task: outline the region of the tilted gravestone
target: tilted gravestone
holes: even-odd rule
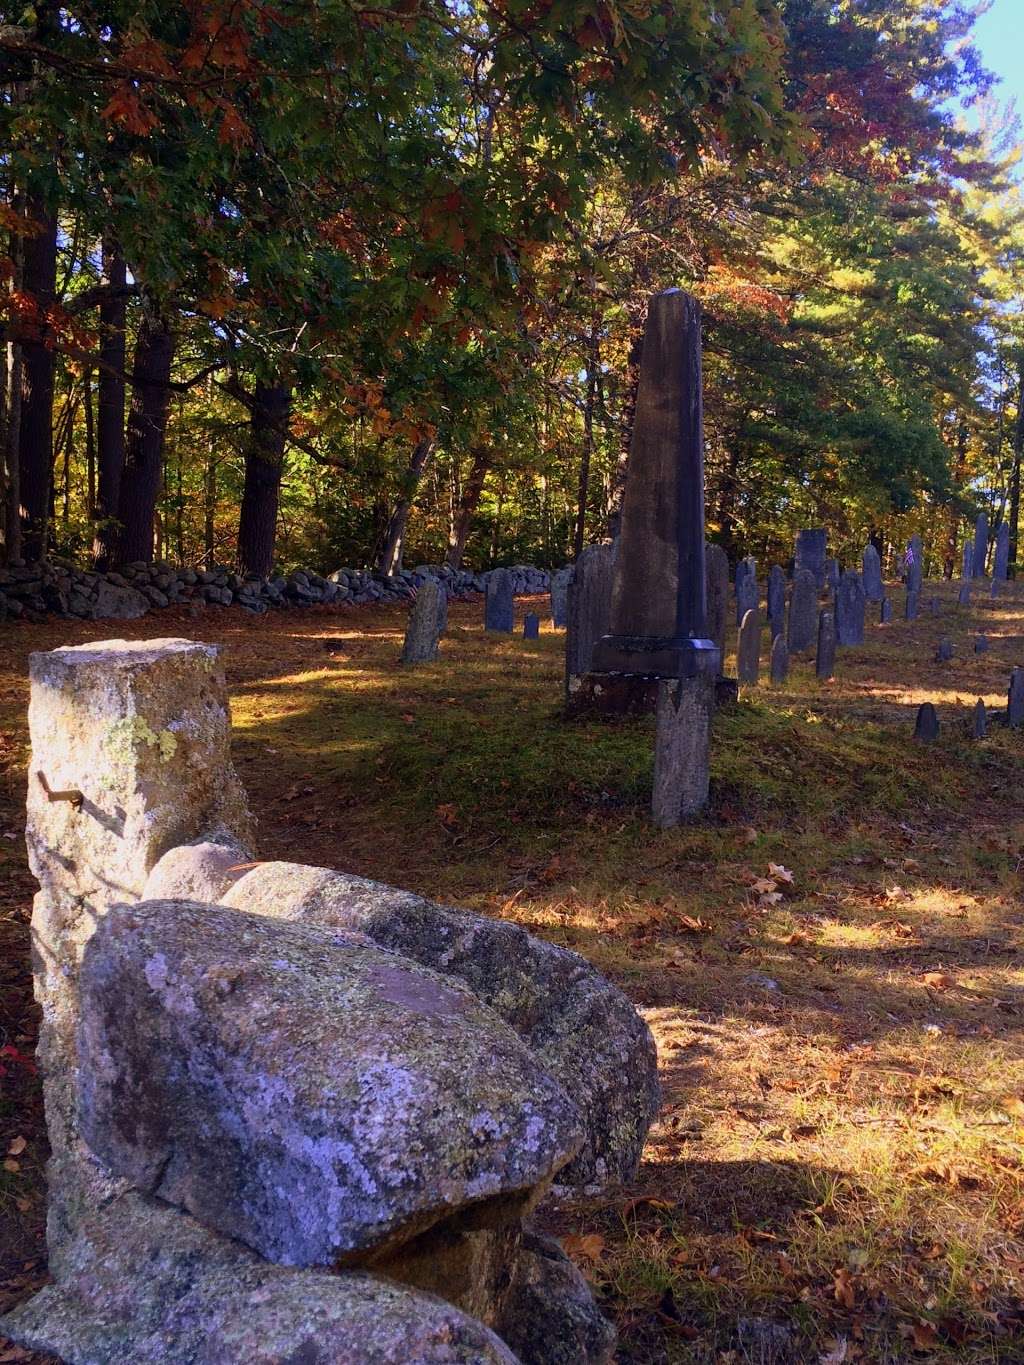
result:
[[[992,578],[993,583],[1006,581],[1008,574],[1010,529],[1008,522],[1002,521],[996,531]]]
[[[497,569],[490,572],[487,577],[485,595],[485,629],[489,631],[511,633],[514,628],[514,606],[513,577],[507,569]]]
[[[977,517],[974,534],[973,553],[973,577],[978,578],[984,578],[987,560],[989,531],[988,515],[982,511]]]
[[[908,592],[913,591],[919,594],[924,580],[923,543],[920,535],[915,534],[911,538],[907,548],[907,559],[906,584]]]
[[[401,657],[402,664],[414,664],[434,661],[437,657],[439,641],[446,617],[447,593],[444,585],[435,579],[427,579],[419,588],[408,621]]]
[[[780,685],[787,680],[789,664],[789,654],[784,635],[780,634],[775,637],[772,644],[770,664],[772,684]]]
[[[794,575],[802,569],[807,569],[813,574],[818,594],[824,590],[826,583],[827,533],[824,528],[810,528],[798,531],[795,542]]]
[[[739,626],[748,611],[757,610],[759,606],[759,586],[757,578],[757,561],[752,557],[746,557],[737,565],[735,586],[736,604],[736,622]]]
[[[566,663],[566,696],[569,701],[581,686],[582,680],[590,671],[595,643],[608,632],[611,606],[612,574],[615,551],[613,544],[609,542],[585,547],[577,560],[569,586],[567,602]]]
[[[835,605],[835,616],[837,641],[840,646],[854,646],[863,644],[865,627],[865,593],[860,574],[849,569],[842,576],[836,596]]]
[[[773,640],[785,633],[786,583],[785,573],[778,564],[772,566],[768,576],[767,593],[767,608],[771,639]]]
[[[737,674],[740,682],[749,685],[757,684],[759,677],[761,622],[759,610],[755,607],[746,611],[738,633],[737,660]]]
[[[728,556],[721,546],[709,543],[706,547],[707,604],[707,635],[715,644],[719,651],[721,660],[720,669],[724,663],[730,592]]]
[[[539,635],[540,621],[539,616],[534,613],[527,613],[524,618],[523,629],[523,638],[531,640],[539,639]]]
[[[550,606],[552,623],[555,628],[565,628],[567,624],[568,593],[573,571],[570,566],[565,566],[552,575],[550,589]]]
[[[908,588],[906,592],[905,603],[905,620],[911,620],[917,619],[919,612],[919,595],[918,591]]]
[[[976,703],[973,714],[973,738],[978,739],[985,738],[987,733],[987,711],[985,703],[983,699],[979,698]]]
[[[868,602],[879,602],[884,599],[885,593],[882,577],[880,556],[875,546],[870,543],[865,548],[862,555],[863,585],[865,597]]]
[[[830,680],[834,676],[837,640],[835,617],[832,610],[824,609],[819,614],[818,622],[815,666],[817,679],[824,681]]]
[[[923,742],[930,742],[938,739],[939,729],[939,722],[935,706],[929,702],[924,702],[918,709],[915,725],[914,738]]]
[[[893,610],[892,601],[889,597],[885,597],[881,600],[879,618],[881,624],[887,624],[891,622],[893,618]]]
[[[1024,724],[1024,668],[1017,666],[1012,671],[1008,691],[1007,722],[1010,727],[1017,728]]]
[[[795,571],[791,591],[788,616],[787,643],[791,655],[813,647],[817,622],[818,600],[818,589],[814,574],[809,569],[801,568]]]

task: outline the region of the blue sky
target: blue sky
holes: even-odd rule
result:
[[[977,21],[974,29],[976,42],[986,66],[1003,79],[994,92],[1003,103],[1014,96],[1017,101],[1017,113],[1024,115],[1024,0],[994,0],[991,10]]]

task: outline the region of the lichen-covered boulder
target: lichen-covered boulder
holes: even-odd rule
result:
[[[217,903],[236,880],[252,866],[252,851],[226,835],[221,842],[208,839],[170,849],[159,860],[150,872],[141,893],[141,900],[170,899],[185,899],[203,903]]]
[[[635,1174],[647,1132],[660,1101],[654,1045],[649,1030],[629,1000],[581,956],[538,939],[519,926],[435,904],[413,894],[355,876],[298,864],[260,863],[231,886],[223,898],[224,904],[268,916],[366,935],[376,943],[462,983],[506,1021],[531,1049],[540,1065],[576,1102],[585,1122],[586,1140],[576,1159],[557,1176],[560,1183],[585,1186],[629,1179]]]
[[[362,1272],[329,1274],[322,1271],[286,1269],[263,1261],[244,1247],[209,1230],[174,1208],[129,1192],[93,1214],[87,1236],[79,1235],[66,1251],[63,1277],[0,1321],[0,1331],[24,1347],[57,1355],[69,1365],[318,1365],[521,1365],[516,1356],[492,1331],[440,1299]]]
[[[586,1280],[555,1242],[527,1229],[523,1237],[498,1330],[507,1343],[525,1365],[605,1365],[612,1360],[616,1341],[615,1330],[598,1310]]]
[[[359,935],[332,933],[226,908],[174,900],[113,907],[93,935],[82,962],[79,1043],[80,1128],[89,1147],[111,1171],[283,1265],[350,1264],[369,1249],[399,1244],[468,1205],[506,1199],[516,1217],[578,1151],[583,1136],[578,1110],[517,1036],[464,986],[381,949]]]

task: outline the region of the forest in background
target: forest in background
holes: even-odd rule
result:
[[[851,559],[869,535],[895,552],[915,530],[924,538],[932,572],[952,572],[964,523],[982,509],[1010,524],[1012,561],[1017,559],[1024,369],[1024,207],[1017,178],[1020,132],[1013,110],[1000,104],[970,38],[977,5],[930,0],[280,0],[0,3],[0,313],[5,343],[0,378],[0,561],[56,554],[107,568],[138,560],[236,564],[241,571],[433,562],[562,564],[613,524],[628,451],[641,329],[650,293],[679,285],[703,303],[709,535],[731,553],[786,561],[798,526],[827,525],[833,552]]]

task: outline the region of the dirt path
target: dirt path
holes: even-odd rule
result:
[[[704,824],[659,834],[644,819],[650,780],[650,724],[565,726],[559,715],[562,637],[549,631],[536,643],[483,635],[478,604],[455,605],[442,662],[410,672],[396,663],[404,617],[399,608],[248,616],[240,611],[165,612],[115,633],[184,635],[224,645],[234,711],[236,760],[260,820],[260,854],[339,866],[520,922],[589,956],[628,990],[653,1025],[661,1053],[666,1100],[635,1189],[547,1215],[604,1294],[621,1330],[621,1362],[1024,1361],[1024,897],[1024,736],[995,725],[981,745],[966,737],[975,697],[1001,707],[1011,665],[1024,662],[1024,593],[964,612],[942,586],[943,616],[870,627],[864,648],[841,652],[837,681],[821,686],[801,661],[784,689],[752,688],[735,711],[716,718],[712,811]],[[109,622],[0,627],[0,1159],[0,1308],[21,1299],[42,1277],[42,1118],[31,1060],[35,1028],[27,960],[31,892],[22,844],[27,652],[114,634]],[[944,731],[934,747],[911,742],[913,712],[922,699],[938,703]],[[932,661],[941,633],[957,645],[951,664]],[[989,632],[989,652],[972,652],[978,628]]]

